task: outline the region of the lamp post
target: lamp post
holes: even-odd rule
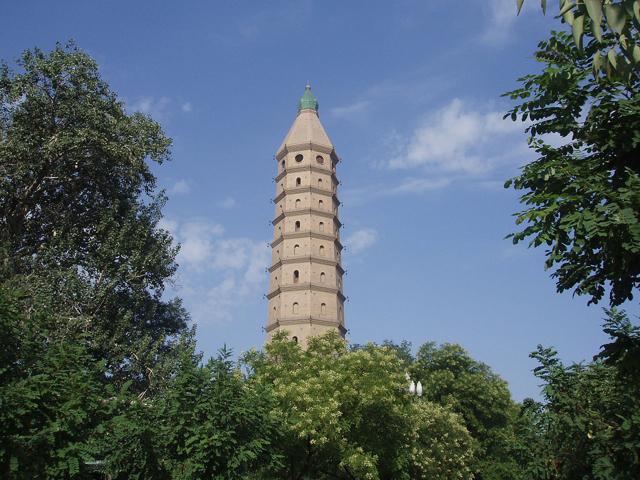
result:
[[[409,383],[409,385],[408,390],[411,395],[416,395],[419,397],[421,397],[423,393],[423,388],[421,383],[419,380],[417,383],[413,381],[410,377],[408,373],[407,374],[406,372],[405,377]]]

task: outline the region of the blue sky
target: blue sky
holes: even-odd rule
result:
[[[510,104],[500,94],[517,86],[516,77],[538,70],[532,56],[536,43],[560,24],[539,12],[539,2],[529,0],[521,17],[515,17],[515,0],[408,1],[358,1],[96,2],[88,1],[36,2],[6,2],[0,22],[0,58],[11,60],[27,47],[52,48],[56,42],[72,38],[99,62],[103,76],[131,110],[139,110],[154,116],[174,140],[172,162],[155,170],[170,198],[163,223],[183,245],[175,291],[183,298],[198,328],[199,348],[212,355],[225,343],[238,353],[263,343],[266,312],[267,267],[276,166],[273,155],[295,117],[296,104],[308,79],[320,103],[320,117],[343,161],[338,168],[345,251],[345,315],[351,343],[407,339],[417,346],[427,341],[460,343],[476,358],[487,363],[508,381],[516,400],[539,394],[528,353],[538,344],[554,345],[568,362],[589,359],[603,342],[600,307],[586,307],[586,299],[556,294],[554,284],[542,267],[543,252],[513,246],[503,237],[514,229],[512,215],[518,208],[517,195],[501,187],[531,157],[521,125],[500,119]]]

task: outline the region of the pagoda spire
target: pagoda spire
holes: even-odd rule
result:
[[[311,91],[311,86],[309,82],[307,82],[304,93],[300,100],[299,99],[298,110],[299,111],[306,109],[311,109],[317,112],[319,107],[319,103]]]
[[[304,92],[298,103],[298,114],[285,138],[277,151],[277,156],[279,156],[285,151],[294,151],[302,146],[308,147],[310,145],[333,150],[333,145],[323,126],[320,121],[318,114],[318,102],[312,92],[308,83]]]

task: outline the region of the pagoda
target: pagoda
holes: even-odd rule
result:
[[[340,160],[318,116],[318,103],[308,84],[299,103],[296,118],[275,156],[277,163],[276,190],[274,200],[275,210],[273,222],[272,261],[269,269],[270,277],[266,330],[268,341],[277,331],[286,331],[289,337],[305,347],[309,337],[321,335],[330,330],[336,330],[344,337],[346,331],[344,320],[343,270],[341,262],[340,222],[338,212],[340,203],[337,196],[338,182],[335,169]]]

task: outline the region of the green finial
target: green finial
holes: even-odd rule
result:
[[[308,82],[305,88],[305,91],[299,102],[298,111],[305,109],[313,109],[317,111],[319,105],[317,100],[311,91],[311,87]]]

